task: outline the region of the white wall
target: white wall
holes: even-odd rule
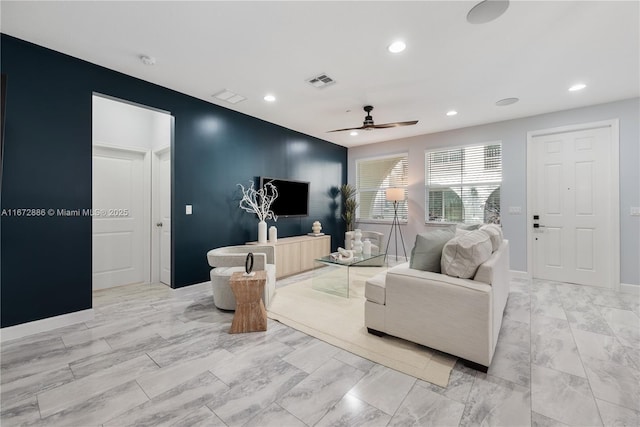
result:
[[[93,99],[92,130],[94,144],[105,144],[123,147],[149,149],[156,150],[170,145],[171,131],[171,116],[168,114],[94,95]]]
[[[355,185],[355,163],[357,159],[405,152],[409,152],[409,221],[402,229],[408,254],[413,246],[416,234],[426,230],[425,218],[424,153],[426,149],[447,147],[502,140],[503,170],[503,181],[501,191],[501,218],[505,237],[510,240],[510,261],[512,270],[527,271],[527,225],[526,162],[527,132],[569,125],[613,119],[619,119],[620,131],[620,271],[621,283],[640,285],[640,216],[630,216],[630,207],[640,207],[640,97],[627,100],[506,121],[350,148],[348,152],[348,182]],[[359,223],[359,228],[384,232],[388,239],[389,225]],[[508,214],[509,207],[522,207],[520,215]]]

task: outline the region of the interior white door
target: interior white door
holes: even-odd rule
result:
[[[145,188],[149,180],[145,180],[146,169],[144,152],[93,146],[93,195],[92,206],[93,210],[92,229],[93,254],[92,258],[93,290],[149,281],[149,256],[148,234],[145,230],[145,215],[148,208],[145,204],[145,192],[151,191]]]
[[[533,277],[543,279],[603,287],[611,287],[612,252],[611,183],[611,131],[609,127],[600,128],[538,136],[533,137],[534,169],[534,190],[533,223],[540,226],[533,229]]]
[[[157,177],[158,187],[158,197],[159,203],[158,207],[159,221],[156,222],[156,226],[160,235],[159,243],[160,247],[160,281],[165,284],[171,286],[171,179],[171,163],[170,159],[171,154],[170,149],[166,149],[159,154],[157,163],[158,171]]]

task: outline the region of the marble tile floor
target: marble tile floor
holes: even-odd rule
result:
[[[172,290],[163,285],[135,285],[94,292],[95,320],[5,343],[1,347],[0,397],[2,426],[173,426],[473,426],[477,425],[540,426],[640,425],[640,302],[638,296],[567,284],[514,279],[494,360],[486,375],[457,364],[445,389],[381,366],[270,320],[266,332],[228,335],[232,314],[215,309],[208,283]],[[284,287],[301,276],[277,283]]]

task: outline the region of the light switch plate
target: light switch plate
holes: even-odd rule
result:
[[[631,207],[630,211],[630,215],[633,216],[640,216],[640,207]]]
[[[186,205],[186,211],[185,209],[186,215],[191,215],[192,213],[192,205]]]
[[[510,206],[509,209],[509,214],[511,214],[518,215],[522,213],[522,208],[519,206]]]

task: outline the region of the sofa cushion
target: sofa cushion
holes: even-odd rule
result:
[[[489,258],[493,252],[492,247],[491,240],[488,234],[480,230],[476,230],[469,233],[453,238],[446,243],[443,249],[441,263],[442,272],[450,276],[464,278],[473,278],[479,266]]]
[[[492,252],[495,252],[500,246],[502,242],[503,238],[502,229],[498,225],[494,224],[485,224],[479,229],[488,234],[491,240],[492,246]]]
[[[441,261],[443,246],[456,235],[451,228],[443,228],[441,229],[436,229],[423,233],[417,235],[414,247],[411,254],[410,268],[438,273],[441,271]]]
[[[456,228],[455,231],[455,235],[456,237],[459,236],[470,233],[473,230],[469,230],[460,228]]]

